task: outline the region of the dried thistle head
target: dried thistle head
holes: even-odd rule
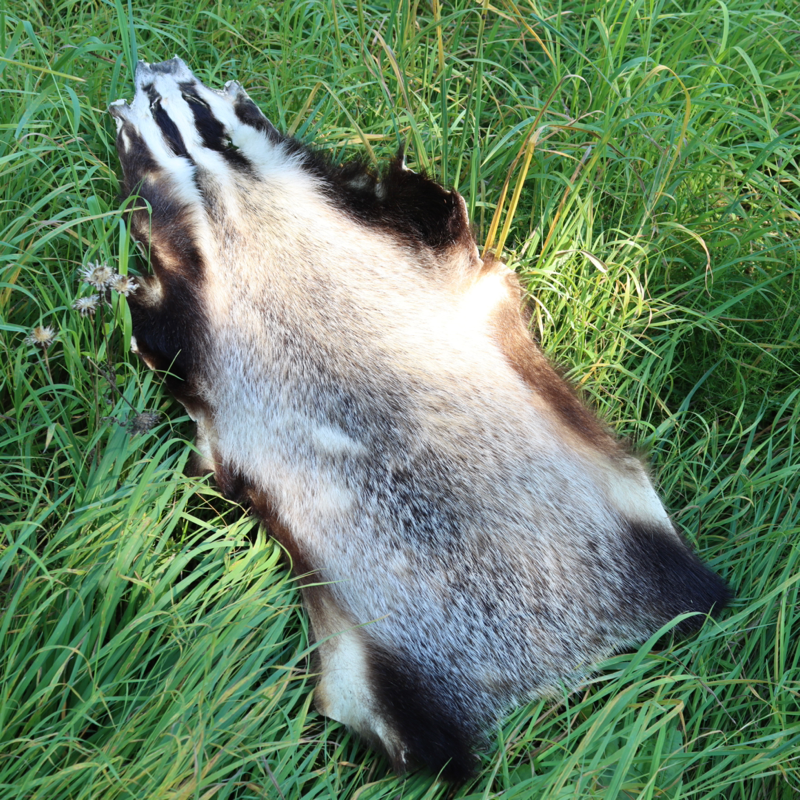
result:
[[[116,292],[126,297],[133,293],[137,290],[138,285],[133,277],[114,273],[108,285]]]
[[[114,277],[115,273],[110,266],[97,262],[90,262],[80,270],[80,274],[84,282],[88,283],[97,289],[102,290],[106,288]]]
[[[149,431],[160,421],[161,417],[159,413],[146,411],[138,413],[129,419],[128,426],[128,430],[134,435],[143,434]]]
[[[52,327],[48,326],[37,326],[26,336],[24,340],[26,344],[35,346],[45,350],[50,347],[55,339],[56,333]]]
[[[83,317],[93,315],[100,299],[100,294],[93,294],[89,296],[76,299],[72,304],[72,308],[78,311]]]

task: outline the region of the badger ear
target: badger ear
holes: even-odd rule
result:
[[[408,170],[408,167],[406,161],[407,141],[403,141],[398,147],[398,149],[394,159],[395,162],[399,162],[401,169]]]
[[[322,189],[336,208],[362,224],[379,230],[392,236],[403,244],[415,248],[426,247],[439,251],[461,246],[474,250],[475,246],[463,200],[455,190],[448,190],[422,172],[416,172],[408,167],[405,144],[400,146],[395,156],[381,174],[376,174],[364,160],[358,160],[339,165],[332,164],[326,155],[295,140],[287,139],[283,142],[287,152],[297,156],[304,169],[321,180]]]
[[[474,245],[464,204],[459,194],[453,190],[447,190],[424,173],[411,170],[407,165],[405,150],[401,147],[382,178],[384,214],[397,228],[420,243],[436,249],[447,248],[460,244]]]

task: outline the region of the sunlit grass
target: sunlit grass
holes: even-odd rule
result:
[[[311,710],[306,621],[276,545],[206,484],[182,475],[191,429],[180,409],[127,353],[131,325],[123,302],[83,318],[72,308],[86,261],[104,261],[123,273],[146,268],[130,252],[117,197],[118,166],[106,104],[131,92],[131,68],[137,56],[156,62],[178,54],[211,84],[237,77],[277,126],[324,148],[336,159],[362,154],[381,162],[405,144],[408,162],[464,193],[479,241],[500,247],[530,293],[533,333],[608,421],[648,456],[675,523],[738,593],[730,611],[686,642],[653,645],[613,658],[583,690],[556,703],[540,702],[514,712],[496,733],[475,782],[456,789],[454,797],[792,799],[800,790],[800,612],[800,443],[800,258],[800,35],[796,2],[612,2],[542,6],[534,0],[443,4],[200,2],[11,2],[0,6],[0,795],[4,798],[432,798],[449,796],[450,789],[422,772],[400,780],[352,735]],[[52,326],[56,339],[46,350],[25,340],[35,326]],[[129,424],[141,411],[162,414],[156,426],[134,436]]]

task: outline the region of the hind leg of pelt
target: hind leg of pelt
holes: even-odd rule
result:
[[[396,770],[403,773],[411,766],[407,749],[399,736],[382,712],[372,687],[369,642],[363,628],[354,624],[336,605],[333,599],[323,586],[304,589],[304,597],[310,616],[317,647],[320,674],[315,692],[315,704],[319,713],[346,725],[384,749]]]

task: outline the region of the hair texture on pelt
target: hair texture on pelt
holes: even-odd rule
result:
[[[600,658],[644,640],[679,614],[698,612],[679,624],[686,634],[724,606],[730,594],[724,582],[701,562],[674,528],[641,462],[621,445],[555,370],[529,336],[516,277],[498,258],[480,259],[462,196],[407,168],[402,153],[380,172],[358,162],[340,166],[276,129],[235,81],[218,92],[203,85],[180,59],[137,68],[135,99],[113,103],[125,195],[129,197],[131,233],[149,252],[151,271],[128,298],[136,352],[164,379],[197,424],[196,472],[213,472],[223,493],[248,505],[286,549],[300,584],[316,642],[319,678],[314,695],[319,712],[344,723],[385,750],[398,772],[422,764],[454,781],[467,778],[476,767],[475,748],[509,707],[578,683]]]

